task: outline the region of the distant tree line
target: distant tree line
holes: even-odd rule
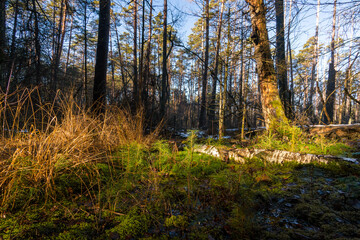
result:
[[[164,118],[168,127],[174,130],[194,128],[206,129],[212,134],[218,133],[222,137],[226,128],[242,129],[262,126],[271,127],[273,121],[293,122],[297,124],[338,123],[360,122],[360,61],[358,56],[360,51],[359,26],[360,7],[358,1],[324,3],[319,0],[300,2],[289,0],[275,0],[271,1],[255,0],[196,0],[191,3],[199,9],[193,12],[198,18],[186,43],[181,40],[179,29],[185,16],[173,6],[172,1],[163,0],[160,7],[151,0],[114,1],[108,0],[93,1],[87,0],[7,0],[0,3],[0,85],[3,93],[9,93],[23,87],[39,87],[42,102],[50,102],[58,90],[70,95],[83,107],[105,111],[106,106],[115,105],[130,109],[134,113],[142,110],[149,127],[153,127]],[[316,21],[312,35],[301,49],[294,50],[293,44],[297,41],[299,24],[306,20],[301,17],[316,6]],[[319,27],[319,18],[326,19],[331,25],[330,43],[320,42],[319,35],[324,33]],[[332,8],[331,18],[321,11]]]

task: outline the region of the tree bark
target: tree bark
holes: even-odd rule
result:
[[[265,123],[266,129],[275,128],[280,122],[288,124],[288,120],[285,114],[283,106],[280,99],[277,87],[276,77],[273,62],[271,55],[270,47],[266,25],[266,17],[265,19],[266,12],[263,0],[246,0],[250,6],[250,10],[252,26],[253,31],[251,36],[255,49],[255,57],[257,64],[257,71],[259,79],[259,84],[261,96],[262,109]]]
[[[206,101],[207,85],[208,68],[209,54],[209,4],[209,0],[206,0],[205,9],[205,46],[204,67],[202,77],[202,85],[201,100],[200,109],[199,124],[199,128],[201,129],[205,129],[209,126],[206,126],[206,107],[207,99]]]
[[[332,31],[332,37],[330,47],[331,57],[329,67],[328,78],[326,92],[326,110],[328,114],[330,119],[325,118],[325,123],[332,123],[334,119],[333,120],[334,116],[335,94],[336,96],[335,88],[336,78],[335,80],[336,75],[335,66],[335,41],[336,19],[336,8],[337,0],[334,0],[333,20]]]
[[[98,38],[96,56],[95,72],[93,94],[93,107],[95,112],[100,113],[105,113],[106,97],[106,81],[107,67],[109,43],[110,21],[110,8],[111,0],[100,0],[99,25],[98,34]]]
[[[246,159],[250,159],[256,157],[269,162],[282,164],[286,162],[296,162],[304,164],[315,162],[326,163],[337,161],[344,162],[344,161],[352,163],[358,164],[358,160],[352,158],[340,157],[329,155],[321,155],[298,153],[281,150],[252,149],[244,149],[232,148],[228,149],[222,148],[218,148],[214,146],[203,145],[203,146],[197,148],[193,151],[213,156],[221,159],[227,162],[230,160],[241,163],[246,163]]]

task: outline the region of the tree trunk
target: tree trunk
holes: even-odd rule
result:
[[[60,62],[62,51],[65,34],[66,19],[67,9],[67,2],[66,0],[62,0],[61,2],[60,15],[59,25],[57,31],[56,43],[55,50],[55,55],[53,61],[53,73],[52,80],[54,89],[53,89],[55,92],[58,87],[58,70]]]
[[[160,110],[160,114],[161,118],[165,117],[166,109],[166,104],[168,97],[168,84],[167,59],[167,0],[164,0],[164,7],[163,14],[164,18],[163,29],[163,38],[162,67],[162,74],[161,89]]]
[[[266,25],[266,17],[265,19],[266,12],[263,0],[246,0],[250,6],[250,10],[252,26],[253,31],[251,36],[255,49],[255,57],[257,64],[257,71],[259,79],[259,84],[261,96],[262,109],[265,123],[266,129],[275,128],[280,123],[288,124],[288,120],[281,102],[278,91],[275,72],[273,62],[271,55],[270,47]]]
[[[205,57],[204,63],[204,67],[202,77],[202,85],[201,100],[200,109],[199,124],[199,128],[201,129],[205,129],[209,126],[206,126],[206,105],[207,81],[208,71],[209,51],[209,0],[206,0],[205,9],[205,54],[204,59]]]
[[[225,112],[227,97],[227,87],[228,83],[227,83],[229,75],[230,67],[230,49],[231,35],[230,14],[230,9],[229,7],[228,20],[227,38],[226,57],[226,61],[225,66],[224,77],[223,81],[220,86],[220,92],[219,113],[219,140],[221,140],[224,135],[225,129]]]
[[[216,103],[215,105],[216,99],[216,91],[218,79],[218,73],[219,57],[221,45],[220,40],[221,42],[221,33],[222,29],[223,15],[225,0],[221,0],[221,4],[220,15],[218,24],[218,28],[216,46],[215,64],[214,69],[212,85],[212,90],[210,102],[209,117],[208,121],[209,120],[208,124],[210,131],[211,129],[211,134],[215,134],[213,132],[213,128],[212,126],[215,119],[215,113]]]
[[[36,72],[36,85],[39,85],[41,80],[40,72],[41,66],[41,47],[39,37],[39,32],[38,15],[36,5],[36,0],[32,0],[34,17],[35,39],[34,37],[35,45],[35,54]]]
[[[148,42],[146,50],[144,76],[144,84],[143,101],[145,105],[147,104],[148,94],[148,87],[150,75],[150,60],[151,50],[152,32],[152,17],[153,3],[152,5],[153,0],[150,0],[150,4],[149,9],[150,9],[149,18],[149,33]]]
[[[15,5],[15,13],[13,27],[11,43],[10,52],[10,56],[8,66],[8,72],[5,79],[9,79],[11,77],[11,73],[13,69],[13,66],[15,62],[15,46],[17,29],[17,25],[19,8],[19,0],[16,0]],[[1,83],[0,86],[2,85]]]
[[[290,0],[289,12],[288,23],[287,42],[288,47],[288,51],[290,70],[290,91],[289,91],[291,103],[291,108],[292,106],[291,113],[291,119],[293,119],[295,114],[294,93],[294,85],[293,70],[291,46],[290,36],[291,24],[292,4],[293,0]]]
[[[133,38],[133,82],[133,109],[136,113],[136,110],[138,106],[138,90],[139,92],[138,85],[138,76],[137,49],[137,24],[138,18],[137,20],[138,5],[137,0],[134,0],[133,20],[133,29],[134,33]]]
[[[96,56],[95,75],[94,79],[93,98],[93,105],[95,112],[100,113],[105,113],[106,97],[106,76],[107,72],[108,50],[109,41],[110,23],[110,8],[111,0],[100,0],[99,24],[98,33],[98,38]]]
[[[65,67],[64,72],[65,78],[67,78],[67,71],[69,64],[70,58],[71,46],[72,40],[73,26],[74,14],[72,14],[71,17],[70,29],[68,45],[68,49],[67,54]]]
[[[87,1],[85,1],[84,4],[85,4],[84,9],[84,48],[84,87],[85,106],[86,108],[89,106],[88,95],[88,79],[87,62],[87,58],[88,60],[87,53],[88,46],[87,31]]]
[[[291,105],[291,101],[288,87],[287,74],[287,66],[286,62],[285,55],[284,20],[284,4],[283,0],[275,0],[276,22],[276,74],[279,87],[280,98],[284,107],[285,113],[288,118],[290,118]]]
[[[350,93],[353,79],[351,72],[352,72],[352,66],[358,56],[356,54],[355,58],[351,64],[352,50],[353,43],[354,25],[354,11],[352,14],[351,23],[351,27],[350,40],[351,38],[349,49],[348,62],[348,66],[346,70],[346,73],[344,87],[348,89],[350,85]],[[344,94],[343,101],[340,111],[339,118],[339,124],[341,124],[344,118],[348,118],[344,120],[350,120],[350,114],[347,114],[348,111],[349,113],[351,108],[350,105],[351,101],[348,101],[348,96],[345,92]]]
[[[110,57],[111,75],[111,95],[110,102],[111,104],[115,104],[115,91],[116,87],[115,80],[115,66],[113,53],[113,49],[112,44],[110,44]],[[112,42],[112,37],[111,30],[109,36],[110,43],[113,43]]]
[[[336,95],[335,90],[336,73],[335,68],[335,41],[336,19],[336,6],[337,0],[334,0],[333,22],[332,31],[332,37],[330,47],[331,57],[329,67],[328,78],[326,92],[326,110],[329,116],[329,120],[328,118],[323,119],[325,120],[324,122],[329,124],[333,122],[334,115],[335,95]]]
[[[240,130],[241,128],[241,139],[243,139],[243,135],[244,129],[243,131],[245,120],[246,107],[245,100],[245,90],[244,92],[245,86],[245,69],[244,50],[245,46],[244,41],[245,36],[244,31],[244,26],[245,25],[241,26],[241,46],[240,59],[241,63],[240,68],[239,91],[239,103],[238,124]],[[242,11],[242,15],[241,20],[243,24],[244,21],[244,14]]]
[[[116,39],[117,41],[117,45],[119,57],[120,67],[122,83],[123,94],[123,98],[127,101],[127,83],[125,80],[125,73],[123,57],[121,48],[119,36],[117,28],[116,17],[113,15],[114,24],[115,28]]]
[[[145,35],[145,10],[146,0],[143,0],[142,5],[142,17],[141,36],[141,42],[140,61],[140,66],[139,73],[140,71],[139,80],[139,88],[137,100],[139,106],[143,107],[143,101],[142,97],[144,89],[144,82],[143,84],[144,78],[144,67],[143,69],[144,63],[144,53]]]

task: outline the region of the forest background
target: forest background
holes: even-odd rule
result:
[[[258,76],[256,72],[250,16],[248,5],[245,1],[154,1],[150,0],[136,1],[112,1],[108,18],[110,22],[108,50],[99,50],[101,35],[99,24],[99,2],[84,0],[27,0],[1,1],[1,88],[4,93],[11,93],[24,87],[37,87],[41,97],[38,101],[51,102],[58,91],[67,96],[71,96],[83,108],[89,108],[102,96],[103,103],[129,108],[133,113],[142,108],[149,128],[155,127],[165,115],[167,126],[174,130],[205,128],[211,133],[217,132],[219,128],[255,128],[264,126]],[[280,94],[288,118],[299,124],[360,122],[359,89],[359,1],[277,1],[265,1],[267,22],[271,48],[277,74],[285,69],[282,79],[277,75]],[[109,53],[104,66],[106,74],[106,87],[93,86],[96,81],[96,50]],[[275,2],[283,6],[280,17],[277,11]],[[277,29],[279,18],[283,21],[282,31]],[[277,62],[281,55],[285,59],[281,64]],[[283,48],[276,47],[282,41]],[[99,1],[107,4],[111,1]]]

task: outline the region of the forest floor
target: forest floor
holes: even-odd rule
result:
[[[292,162],[280,164],[263,161],[260,156],[248,160],[243,164],[193,152],[197,144],[210,144],[226,146],[246,147],[250,146],[287,149],[272,136],[263,135],[248,141],[240,141],[233,137],[221,142],[207,138],[198,138],[193,134],[189,134],[186,139],[157,140],[148,145],[135,142],[123,145],[105,156],[99,157],[94,161],[74,165],[67,157],[59,157],[50,172],[52,177],[32,178],[33,169],[29,158],[3,160],[2,169],[12,170],[11,178],[0,175],[0,184],[7,187],[1,190],[1,201],[0,239],[211,239],[353,239],[360,238],[360,166],[352,163],[340,162],[303,164]],[[359,159],[359,138],[332,140],[322,137],[315,145],[303,143],[300,147],[294,147],[290,140],[289,147],[296,151],[340,155],[344,155]],[[15,161],[21,161],[21,170],[17,171]],[[296,141],[303,141],[310,137],[313,143],[315,138],[308,136]]]

